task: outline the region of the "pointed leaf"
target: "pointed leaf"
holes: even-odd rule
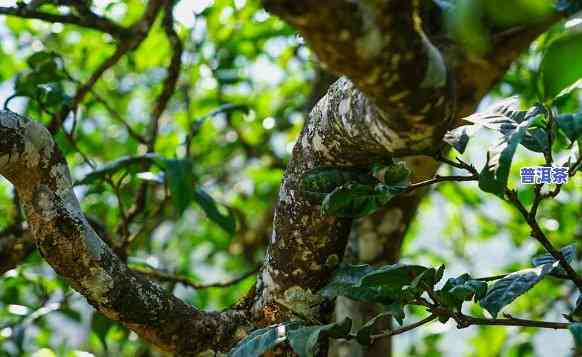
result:
[[[317,345],[321,338],[340,338],[345,337],[350,333],[352,322],[348,317],[341,322],[325,325],[301,327],[288,331],[288,336],[289,342],[294,351],[301,357],[312,357],[316,355],[317,349]]]
[[[355,183],[372,186],[377,183],[376,179],[364,170],[360,169],[350,168],[322,167],[317,167],[306,172],[302,179],[302,192],[308,199],[314,203],[319,204],[324,200],[326,196],[337,188],[346,184]]]
[[[547,264],[552,264],[556,262],[555,258],[551,254],[547,253],[533,258],[531,263],[535,266],[541,266]],[[572,262],[576,256],[576,248],[575,244],[570,244],[560,249],[560,253],[561,252],[568,263]],[[558,264],[552,271],[551,273],[555,273],[559,274],[564,275],[566,274],[563,268]]]
[[[572,335],[574,340],[576,353],[574,354],[578,356],[581,351],[582,353],[582,323],[578,322],[570,324],[568,328]]]
[[[367,274],[376,270],[376,268],[366,265],[355,265],[341,264],[335,272],[329,282],[319,293],[328,298],[333,298],[339,296],[345,296],[355,300],[362,301],[385,302],[387,299],[379,288],[361,287],[360,282],[361,278]]]
[[[355,218],[365,216],[374,213],[390,201],[394,196],[389,187],[385,185],[378,184],[373,186],[354,183],[338,187],[324,198],[321,209],[323,215],[331,215],[339,217]]]
[[[181,216],[191,203],[194,196],[194,187],[193,164],[190,159],[168,159],[164,161],[166,177],[172,200],[178,216]]]
[[[289,323],[279,324],[256,330],[251,333],[239,342],[228,354],[229,357],[239,357],[260,356],[264,353],[269,351],[278,344],[286,340],[289,331],[301,325],[296,322],[291,322]]]
[[[575,113],[573,114],[561,114],[556,117],[556,122],[558,126],[571,141],[574,142],[582,138],[582,113]]]
[[[540,281],[552,270],[555,264],[547,264],[536,268],[528,269],[515,272],[495,282],[485,297],[480,301],[480,305],[489,312],[493,317],[497,316],[498,312],[517,298],[525,293]]]
[[[495,147],[488,152],[488,159],[480,174],[479,186],[483,191],[495,194],[499,196],[503,195],[506,187],[513,157],[518,146],[524,137],[528,127],[530,124],[532,119],[524,121],[520,123],[507,123],[500,127],[501,136]]]
[[[522,140],[521,144],[528,149],[535,152],[541,153],[545,152],[548,148],[549,144],[548,140],[548,136],[546,130],[542,128],[530,128],[526,133]]]
[[[234,234],[236,227],[236,221],[234,216],[231,210],[228,210],[228,214],[221,213],[216,202],[207,192],[200,188],[196,187],[193,193],[193,198],[196,203],[201,207],[206,214],[208,218],[219,226],[225,231],[230,234]]]

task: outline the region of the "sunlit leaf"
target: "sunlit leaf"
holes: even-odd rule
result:
[[[556,264],[547,264],[536,268],[522,270],[512,273],[497,281],[491,286],[486,296],[480,301],[480,305],[490,313],[493,317],[497,316],[498,312],[517,298],[525,293],[540,281],[554,268]]]
[[[557,261],[551,254],[547,253],[533,258],[531,263],[535,266],[541,266],[547,264],[553,264]],[[560,253],[561,252],[568,263],[572,262],[576,256],[576,248],[575,244],[570,244],[560,249]],[[550,272],[562,275],[562,276],[566,274],[565,270],[559,265],[558,265]]]

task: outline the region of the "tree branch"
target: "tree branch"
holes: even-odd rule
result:
[[[0,174],[8,179],[15,187],[23,204],[34,240],[44,258],[63,277],[99,311],[112,320],[117,321],[139,334],[143,338],[164,350],[181,355],[193,355],[207,349],[223,350],[228,349],[237,337],[236,331],[249,323],[245,311],[232,310],[221,313],[202,312],[176,298],[157,285],[128,269],[94,231],[85,218],[73,190],[69,172],[65,160],[46,129],[38,123],[10,112],[0,111]]]
[[[70,112],[75,112],[78,106],[92,89],[104,73],[120,61],[127,53],[136,49],[143,41],[147,36],[160,10],[170,0],[150,0],[142,16],[136,23],[131,26],[130,31],[131,36],[124,41],[120,42],[114,53],[102,63],[93,73],[88,80],[78,87],[72,100],[72,104],[63,108],[60,112],[55,114],[48,126],[49,131],[54,134],[64,122]]]
[[[82,17],[71,14],[64,14],[66,15],[48,13],[29,8],[24,6],[22,7],[0,7],[0,15],[5,15],[29,19],[36,19],[54,23],[70,24],[95,30],[110,34],[113,37],[118,40],[123,40],[130,37],[131,31],[109,19],[98,15],[92,12],[83,13]]]
[[[207,284],[203,284],[194,282],[191,278],[184,276],[180,276],[156,270],[137,268],[135,267],[131,269],[138,273],[152,278],[159,281],[166,282],[171,282],[178,283],[197,289],[220,288],[228,287],[237,284],[250,277],[256,275],[258,268],[248,272],[236,278],[229,281],[223,282],[219,282]]]

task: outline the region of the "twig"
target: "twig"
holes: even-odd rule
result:
[[[387,330],[381,333],[374,335],[370,336],[371,340],[374,340],[386,337],[389,337],[401,334],[409,331],[426,324],[431,322],[438,318],[438,315],[432,314],[427,317],[415,323],[393,330]]]
[[[140,19],[130,29],[131,35],[125,42],[121,42],[113,54],[103,62],[87,81],[78,88],[70,106],[65,107],[58,113],[54,115],[48,126],[49,131],[54,134],[62,124],[70,112],[75,112],[77,107],[105,72],[119,62],[120,59],[127,53],[136,49],[143,41],[146,37],[154,22],[160,9],[168,0],[150,0],[144,13]]]
[[[582,279],[576,272],[568,262],[560,251],[555,248],[540,227],[534,215],[526,209],[517,196],[517,192],[513,190],[507,190],[506,194],[510,201],[518,210],[524,218],[532,230],[532,235],[545,249],[549,253],[557,260],[564,269],[571,280],[575,283],[578,288],[582,290]]]
[[[450,176],[445,176],[435,175],[433,178],[423,181],[412,184],[408,186],[406,192],[409,192],[419,188],[441,182],[454,182],[471,181],[475,181],[479,179],[479,175],[463,176],[454,175]]]
[[[0,7],[0,15],[5,15],[29,19],[36,19],[54,23],[71,24],[107,33],[118,40],[130,37],[131,31],[109,19],[98,15],[92,12],[85,13],[81,16],[77,16],[72,14],[67,14],[63,15],[59,14],[53,14],[39,11],[25,7]]]
[[[258,268],[248,272],[237,278],[230,281],[224,282],[219,282],[207,284],[203,284],[197,283],[193,281],[188,277],[175,275],[160,271],[133,267],[131,270],[137,273],[148,276],[160,281],[169,282],[173,282],[182,284],[196,289],[219,288],[230,287],[228,286],[234,285],[244,280],[249,277],[254,275],[258,272]]]
[[[179,77],[182,64],[183,44],[174,27],[173,8],[173,0],[171,4],[166,6],[165,15],[163,21],[163,27],[172,49],[173,53],[170,63],[167,69],[167,77],[163,85],[162,92],[158,97],[151,116],[151,131],[148,146],[148,151],[153,151],[158,134],[159,124],[159,120],[162,114],[165,110],[171,98],[175,92]]]
[[[459,323],[459,327],[462,328],[474,325],[510,326],[535,327],[539,328],[562,329],[568,329],[569,323],[554,322],[520,319],[514,318],[510,316],[510,318],[502,319],[496,319],[478,318],[470,316],[464,315],[459,315],[457,322]]]

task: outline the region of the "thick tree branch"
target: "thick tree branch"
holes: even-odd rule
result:
[[[441,135],[451,124],[450,119],[455,113],[471,111],[491,86],[503,75],[511,63],[551,21],[518,31],[498,42],[491,53],[478,61],[473,61],[458,49],[446,55],[448,67],[447,85],[441,87],[421,88],[429,58],[424,34],[418,25],[419,11],[409,2],[391,1],[365,2],[370,5],[344,1],[321,2],[309,1],[265,0],[265,5],[297,28],[307,40],[321,62],[330,69],[348,75],[353,81],[343,78],[336,82],[314,108],[296,144],[281,188],[274,221],[274,231],[263,269],[259,275],[253,313],[271,323],[285,318],[285,314],[272,314],[281,306],[319,306],[313,294],[325,283],[343,255],[352,220],[322,216],[319,207],[308,202],[302,195],[300,184],[304,171],[319,166],[356,167],[365,168],[390,156],[416,155],[440,149]],[[358,51],[357,44],[377,30],[380,51]],[[373,73],[377,67],[379,78],[365,82],[365,74]],[[316,315],[321,312],[315,309],[311,312]]]
[[[94,306],[99,311],[112,320],[118,321],[150,342],[163,349],[181,355],[193,355],[209,348],[220,350],[227,349],[236,339],[238,329],[246,324],[246,314],[241,311],[230,311],[222,313],[209,313],[200,311],[178,299],[142,276],[134,273],[114,255],[110,248],[100,239],[81,212],[78,200],[75,196],[66,162],[46,129],[40,124],[10,112],[1,111],[0,116],[0,174],[8,179],[15,187],[23,204],[35,243],[49,264]]]

